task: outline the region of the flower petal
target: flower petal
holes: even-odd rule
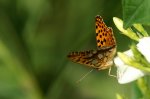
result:
[[[150,44],[149,46],[150,41],[150,37],[142,37],[144,38],[140,39],[138,44],[137,45],[137,49],[144,55],[148,62],[150,62]]]
[[[119,19],[121,18],[113,17],[114,24],[116,25],[116,26],[122,33],[123,34],[134,40],[138,41],[139,39],[139,38],[130,28],[126,29],[123,28],[123,20]]]
[[[127,65],[118,57],[117,56],[114,60],[115,65],[116,63],[117,71],[117,78],[119,83],[121,84],[125,84],[133,81],[136,80],[141,77],[145,75],[145,73],[140,70],[133,67]],[[127,55],[130,57],[134,56],[133,55],[132,51],[130,50],[127,51],[123,53]]]

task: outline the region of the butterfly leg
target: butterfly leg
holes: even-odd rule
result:
[[[108,75],[116,78],[117,76],[116,75],[112,75],[111,72],[111,65],[109,69]]]

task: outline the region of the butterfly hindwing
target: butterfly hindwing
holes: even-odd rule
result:
[[[94,64],[91,62],[95,59],[94,56],[96,53],[92,50],[88,50],[90,51],[75,52],[70,53],[68,56],[68,58],[72,60],[74,62],[86,65],[92,67],[94,67]]]
[[[68,55],[68,58],[72,60],[72,61],[80,64],[84,64],[84,65],[98,69],[98,70],[105,69],[108,67],[107,64],[107,62],[112,60],[113,56],[114,50],[113,48],[108,48],[108,49],[92,50],[80,52],[73,52]]]

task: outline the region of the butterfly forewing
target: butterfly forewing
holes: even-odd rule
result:
[[[101,16],[97,15],[99,16],[96,16],[96,37],[97,45],[98,49],[104,48],[108,48],[116,45],[116,42],[114,37],[112,28],[106,26]]]

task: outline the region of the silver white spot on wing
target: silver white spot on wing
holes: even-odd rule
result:
[[[92,62],[92,64],[97,64],[98,62],[97,58],[96,60],[95,58]]]
[[[98,54],[98,58],[100,59],[104,57],[103,56],[102,54]]]

